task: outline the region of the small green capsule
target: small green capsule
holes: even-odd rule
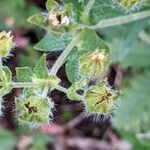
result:
[[[110,59],[109,61],[108,56],[105,51],[106,50],[101,49],[103,50],[96,49],[98,50],[95,50],[94,52],[86,54],[87,55],[81,56],[81,57],[79,61],[79,70],[81,75],[88,77],[92,77],[100,75],[100,73],[104,71],[108,66],[110,63]]]
[[[52,111],[54,107],[54,103],[53,102],[50,98],[46,97],[43,97],[39,95],[35,94],[26,95],[25,97],[15,98],[16,109],[18,113],[18,114],[17,118],[20,124],[26,125],[32,128],[34,128],[38,127],[43,124],[48,122],[51,119],[49,118],[53,118],[53,114]]]
[[[11,36],[11,32],[8,32],[8,33],[4,31],[2,32],[0,32],[0,57],[7,57],[9,54],[11,50],[14,46],[13,37]]]
[[[120,94],[120,92],[117,92],[113,90],[109,87],[105,81],[100,83],[99,84],[94,86],[86,93],[85,94],[84,98],[86,106],[87,112],[94,113],[108,113],[114,110],[115,109],[114,104],[115,100],[117,99]]]

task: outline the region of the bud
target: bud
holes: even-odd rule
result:
[[[64,6],[58,4],[57,6],[52,9],[47,9],[48,11],[47,18],[46,16],[47,27],[50,27],[52,30],[51,31],[56,34],[64,33],[65,32],[72,28],[74,25],[75,27],[75,23],[71,22],[72,16],[73,18],[72,12],[73,12],[72,8],[73,8],[72,4],[68,4]]]
[[[50,24],[51,26],[52,24],[52,27],[56,28],[65,27],[69,26],[70,22],[70,20],[68,16],[63,16],[63,14],[59,14],[52,12],[51,11],[48,15],[48,19],[47,19]]]
[[[58,27],[60,24],[60,22],[61,16],[56,14],[57,13],[49,13],[48,16],[48,20],[54,27]]]
[[[120,94],[121,93],[117,91],[117,92],[113,90],[109,87],[105,81],[104,81],[100,83],[99,84],[94,86],[86,93],[84,97],[86,106],[87,112],[94,113],[108,113],[114,110],[115,109],[114,105],[115,101],[118,97]]]
[[[13,38],[11,35],[11,32],[8,32],[8,33],[4,31],[2,32],[0,32],[0,57],[7,57],[9,54],[12,48],[14,47]]]
[[[108,60],[108,55],[106,54],[106,50],[102,49],[101,50],[97,49],[98,50],[93,51],[95,52],[89,53],[81,57],[79,61],[79,68],[80,74],[85,76],[90,77],[97,76],[107,68],[110,63],[109,58]]]
[[[11,83],[12,81],[12,74],[9,68],[5,66],[6,67],[3,67],[0,73],[1,74],[0,79],[0,97],[1,97],[9,93],[12,89]]]
[[[46,97],[42,97],[41,95],[31,93],[29,94],[15,99],[16,107],[16,109],[18,113],[18,120],[20,124],[26,125],[30,127],[30,128],[34,128],[38,127],[43,124],[48,122],[51,117],[51,119],[53,118],[53,114],[52,111],[54,107],[54,104],[50,98]]]

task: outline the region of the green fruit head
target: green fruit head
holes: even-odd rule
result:
[[[109,113],[116,108],[114,106],[115,102],[116,98],[117,99],[120,94],[119,93],[121,92],[116,92],[110,88],[106,82],[104,81],[100,83],[99,84],[94,86],[86,93],[85,94],[84,98],[86,106],[87,112],[92,113],[103,113],[101,114]]]
[[[50,98],[46,97],[42,97],[41,95],[33,94],[29,93],[31,94],[24,96],[15,99],[16,107],[16,111],[17,109],[18,114],[17,118],[20,124],[26,125],[30,127],[31,128],[35,128],[48,122],[53,118],[53,114],[52,111],[54,107],[54,103],[53,102]]]
[[[103,50],[96,49],[98,50],[95,50],[95,51],[91,53],[91,52],[83,56],[81,56],[79,63],[79,70],[81,75],[88,77],[92,77],[97,76],[107,68],[110,63],[109,58],[108,60],[108,56],[105,51],[106,50],[101,49]]]

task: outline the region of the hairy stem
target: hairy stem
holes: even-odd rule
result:
[[[78,43],[80,39],[80,34],[79,32],[76,36],[70,43],[62,53],[57,60],[52,68],[50,72],[50,75],[56,75],[57,72],[62,65],[65,61],[68,55],[71,51]]]
[[[49,87],[47,86],[46,85],[42,93],[43,98],[44,97],[47,97],[47,94],[49,90]]]
[[[104,28],[114,26],[128,23],[139,20],[144,19],[150,17],[150,11],[148,10],[149,11],[145,11],[132,14],[125,16],[121,16],[117,17],[104,20],[102,20],[97,24],[93,26],[92,26],[88,28],[95,29]]]
[[[84,18],[88,17],[91,9],[92,9],[93,3],[94,5],[95,0],[89,0],[84,10],[83,14],[82,14]]]
[[[10,84],[14,87],[12,88],[31,88],[35,86],[35,84],[31,82],[14,82]]]
[[[59,85],[58,86],[57,84],[56,89],[64,93],[67,93],[67,89]]]
[[[12,88],[32,88],[36,86],[37,84],[38,86],[38,83],[26,82],[14,82],[10,84],[14,87]],[[67,89],[59,85],[58,85],[54,88],[65,93],[67,93]],[[43,91],[43,95],[46,96],[49,89],[48,85],[47,87],[46,85]],[[46,82],[45,82],[46,84],[48,83]]]
[[[138,35],[140,39],[144,41],[146,43],[150,45],[150,36],[143,30],[138,34],[140,35]]]

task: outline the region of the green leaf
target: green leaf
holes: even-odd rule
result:
[[[37,49],[41,51],[47,52],[48,51],[57,51],[62,50],[69,44],[70,40],[70,35],[66,33],[67,34],[63,34],[59,36],[55,36],[55,35],[49,32],[47,32],[47,33],[43,39],[38,43],[35,45],[35,49]]]
[[[17,68],[16,69],[16,74],[18,83],[19,82],[32,82],[32,79],[33,73],[30,67],[19,67]]]
[[[66,69],[65,67],[68,79],[71,83],[73,83],[79,80],[80,79],[80,75],[78,69],[78,64],[79,54],[76,52],[74,52],[70,54],[68,60],[66,64]]]
[[[1,25],[5,25],[3,26],[8,30],[9,30],[14,27],[19,26],[23,26],[27,28],[30,28],[31,26],[28,22],[27,24],[26,18],[27,18],[33,14],[36,14],[40,12],[39,8],[38,7],[33,4],[35,3],[31,3],[28,5],[29,4],[25,2],[27,1],[21,0],[6,0],[4,1],[0,1],[0,12],[1,16],[0,19]],[[7,17],[9,17],[14,20],[14,25],[12,21],[12,26],[11,24],[7,26],[4,21]]]
[[[28,18],[27,21],[32,24],[42,27],[45,27],[46,25],[46,20],[44,16],[40,14],[35,14],[37,15],[33,15]]]
[[[114,27],[107,28],[102,30],[102,32],[100,31],[105,36],[105,40],[108,41],[111,52],[112,59],[114,63],[119,62],[125,66],[134,66],[134,63],[136,67],[139,64],[139,66],[143,66],[136,62],[132,61],[141,59],[142,58],[142,52],[147,51],[147,49],[143,49],[147,46],[144,46],[144,42],[143,45],[142,42],[137,39],[138,37],[139,32],[145,28],[148,24],[148,19],[145,19],[143,20],[128,24]],[[138,50],[140,52],[141,50],[141,58],[139,54],[138,57],[133,56],[132,54],[136,55],[136,51],[138,54]],[[133,59],[129,59],[132,55]],[[143,46],[144,47],[139,46],[142,44]],[[128,65],[125,65],[126,64]]]
[[[58,4],[56,1],[52,0],[47,0],[46,5],[47,10],[50,11],[55,8]]]
[[[64,3],[67,4],[72,3],[73,7],[73,9],[75,21],[79,21],[80,19],[81,14],[82,16],[82,12],[84,8],[84,1],[82,0],[64,0]]]
[[[33,72],[35,77],[38,78],[46,78],[48,74],[48,71],[46,65],[46,54],[44,54],[40,59],[37,65],[34,67]]]
[[[111,51],[112,49],[111,54],[113,64],[114,63],[118,62],[120,63],[121,66],[127,68],[127,67],[142,68],[149,68],[150,66],[150,62],[149,60],[150,56],[149,45],[145,43],[140,40],[136,40],[134,44],[128,49],[128,53],[123,58],[120,62],[119,61],[118,58],[119,60],[118,53],[118,49],[121,47],[122,43],[119,39],[116,39],[112,42],[114,43],[109,44]],[[112,44],[116,47],[111,47],[113,46],[110,44]]]
[[[118,9],[120,8],[116,8],[110,0],[95,0],[94,6],[92,8],[90,15],[90,22],[93,24],[95,24],[99,22],[100,20],[105,19],[106,19],[118,16],[122,14],[122,12]]]
[[[131,133],[133,132],[129,132],[122,130],[118,130],[118,131],[122,137],[123,138],[131,143],[132,149],[133,150],[149,150],[150,148],[150,140],[146,140],[138,139],[136,135],[137,134]]]
[[[2,128],[0,128],[0,143],[1,147],[0,145],[0,150],[10,150],[14,149],[16,143],[16,139],[12,133]]]
[[[46,145],[47,147],[47,144],[52,142],[53,140],[53,138],[45,134],[37,133],[36,133],[33,138],[34,139],[31,147],[32,150],[37,150],[38,149],[43,150],[47,150]]]
[[[148,71],[134,78],[131,83],[131,87],[127,89],[124,91],[124,95],[120,98],[117,110],[116,109],[115,115],[113,119],[114,126],[120,129],[123,129],[128,130],[133,132],[149,130],[150,116],[150,103],[149,99],[150,95],[150,87],[149,89],[150,81],[150,72]]]
[[[96,50],[97,48],[102,49],[106,49],[106,51],[109,51],[109,48],[108,47],[101,38],[97,35],[95,31],[90,29],[84,29],[81,33],[81,40],[77,46],[78,48],[78,50],[80,53],[81,54]]]

